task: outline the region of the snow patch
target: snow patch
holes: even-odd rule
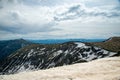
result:
[[[118,53],[113,52],[110,52],[109,55],[110,56],[112,56]]]
[[[64,51],[60,50],[58,51],[56,52],[58,53],[62,53]]]
[[[57,56],[63,52],[62,50],[59,50],[53,54],[53,57]]]
[[[68,53],[68,50],[67,50],[63,53]]]
[[[88,59],[87,57],[87,61],[91,61],[93,59],[97,57],[93,54],[91,55],[89,55]]]
[[[19,70],[18,71],[18,72],[22,72],[26,70],[24,66],[21,66]]]
[[[39,47],[36,48],[39,49]]]
[[[41,50],[45,50],[45,48],[41,48],[43,49],[39,49]]]
[[[109,52],[105,50],[104,50],[103,54],[108,54]]]
[[[31,49],[29,53],[28,52],[28,56],[29,58],[32,54],[30,53],[33,53],[34,49]]]
[[[53,62],[50,64],[49,65],[47,68],[54,66],[55,66],[55,63]]]
[[[84,47],[86,45],[83,43],[76,42],[75,44],[77,44],[77,47]]]

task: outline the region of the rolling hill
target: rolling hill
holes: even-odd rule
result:
[[[115,52],[119,52],[120,54],[120,37],[113,37],[109,38],[109,39],[102,42],[93,42],[89,43],[89,44],[99,47],[103,48],[107,50]]]
[[[16,39],[14,40],[6,40],[0,41],[0,60],[4,59],[5,58],[12,53],[21,48],[28,45],[32,44],[32,43],[27,41],[23,39]]]

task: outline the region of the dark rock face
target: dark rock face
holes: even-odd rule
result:
[[[71,64],[83,62],[87,62],[92,60],[101,58],[113,56],[117,54],[118,53],[110,52],[108,51],[101,48],[100,48],[93,46],[88,46],[83,43],[77,42],[67,42],[67,43],[51,45],[42,45],[36,44],[25,47],[19,50],[15,53],[7,57],[0,65],[0,73],[3,74],[8,74],[15,73],[23,71],[34,70],[42,69],[46,69],[54,67],[66,65]]]
[[[21,39],[18,39],[14,40],[10,40],[4,41],[0,41],[0,60],[4,59],[6,57],[17,50],[27,45],[31,44],[31,43],[26,41],[26,40]]]

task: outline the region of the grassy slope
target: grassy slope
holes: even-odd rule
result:
[[[91,44],[105,49],[111,51],[116,52],[120,52],[120,37],[113,37],[103,42],[96,42],[89,43],[87,44]]]

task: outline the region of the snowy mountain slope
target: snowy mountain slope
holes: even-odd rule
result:
[[[110,57],[112,58],[107,58],[95,60],[90,62],[84,63],[79,63],[71,65],[70,65],[59,67],[43,70],[34,71],[26,72],[22,72],[17,74],[5,75],[0,75],[0,80],[120,80],[120,57]]]
[[[19,50],[15,53],[11,55],[5,60],[4,60],[2,64],[0,64],[1,65],[0,69],[0,73],[3,74],[8,74],[20,72],[25,71],[33,70],[46,69],[54,67],[66,65],[71,64],[82,62],[85,62],[90,61],[96,59],[107,57],[110,57],[115,55],[118,54],[114,52],[110,52],[101,48],[99,48],[95,46],[88,46],[84,43],[78,42],[67,42],[67,43],[52,45],[44,45],[34,44],[23,48]]]

